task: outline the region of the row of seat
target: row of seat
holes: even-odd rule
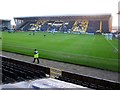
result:
[[[35,79],[47,77],[46,76],[44,72],[33,69],[32,69],[29,67],[28,67],[21,65],[17,64],[17,65],[13,63],[5,61],[2,61],[2,74],[3,72],[2,77],[3,77],[2,80],[3,83],[7,83],[11,81],[11,82],[15,81],[19,82],[17,81],[22,81]]]
[[[104,90],[116,90],[120,87],[119,83],[113,83],[103,80],[93,79],[93,78],[81,76],[81,80],[76,79],[74,78],[75,79],[67,77],[60,76],[57,78],[56,79],[68,82],[80,85],[90,88]]]
[[[46,77],[44,72],[43,71],[39,71],[33,68],[26,66],[21,65],[17,65],[13,63],[10,63],[10,67],[11,66],[14,68],[19,70],[20,71],[31,73],[33,73],[39,77],[42,77],[40,78],[45,77]]]
[[[67,30],[72,29],[73,25],[74,25],[75,21],[71,21],[67,22],[67,23],[69,24],[65,24],[66,22],[61,22],[49,21],[45,21],[44,23],[40,23],[38,24],[42,26],[37,28],[42,31],[48,31],[46,30],[53,31],[51,30],[55,29],[55,31],[59,31],[63,32],[64,31],[69,31]],[[37,22],[33,21],[35,22],[25,22],[22,24],[20,25],[22,26],[18,26],[20,27],[16,29],[21,30],[22,30],[26,31],[30,29],[31,25],[31,24],[35,24]],[[58,26],[54,25],[49,25],[49,23],[54,24],[58,23],[56,24],[61,24],[63,24],[59,26],[59,25]],[[37,27],[37,26],[36,25],[36,27]]]
[[[2,83],[4,84],[11,83],[15,82],[15,80],[11,78],[6,76],[7,75],[2,74]],[[4,81],[4,82],[3,83],[3,81]]]

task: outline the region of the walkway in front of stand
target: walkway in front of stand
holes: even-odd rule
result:
[[[99,69],[93,68],[82,66],[76,65],[65,63],[53,61],[44,59],[40,59],[40,65],[59,69],[66,71],[75,73],[79,74],[88,75],[94,77],[105,79],[115,81],[119,82],[118,81],[118,80],[120,73],[108,71]],[[33,59],[33,57],[22,55],[13,53],[7,52],[2,51],[2,55],[16,59],[25,61],[30,62],[32,63]]]

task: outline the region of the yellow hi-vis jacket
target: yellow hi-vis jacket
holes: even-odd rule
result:
[[[34,58],[38,58],[39,56],[38,51],[35,51],[34,54]]]

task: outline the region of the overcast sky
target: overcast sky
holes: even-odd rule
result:
[[[108,13],[112,14],[113,18],[113,26],[117,26],[118,24],[118,17],[116,13],[118,12],[118,4],[119,0],[0,0],[0,11],[1,11],[0,15],[0,19],[8,19],[12,20],[12,24],[14,24],[14,20],[13,19],[14,17],[35,16],[40,16],[63,15],[80,15],[93,14],[91,15],[98,14],[104,14]]]

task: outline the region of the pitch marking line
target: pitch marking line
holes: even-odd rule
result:
[[[108,39],[107,41],[112,47],[113,48],[118,52],[118,48],[113,45]]]
[[[93,42],[95,40],[95,36],[94,35]]]

